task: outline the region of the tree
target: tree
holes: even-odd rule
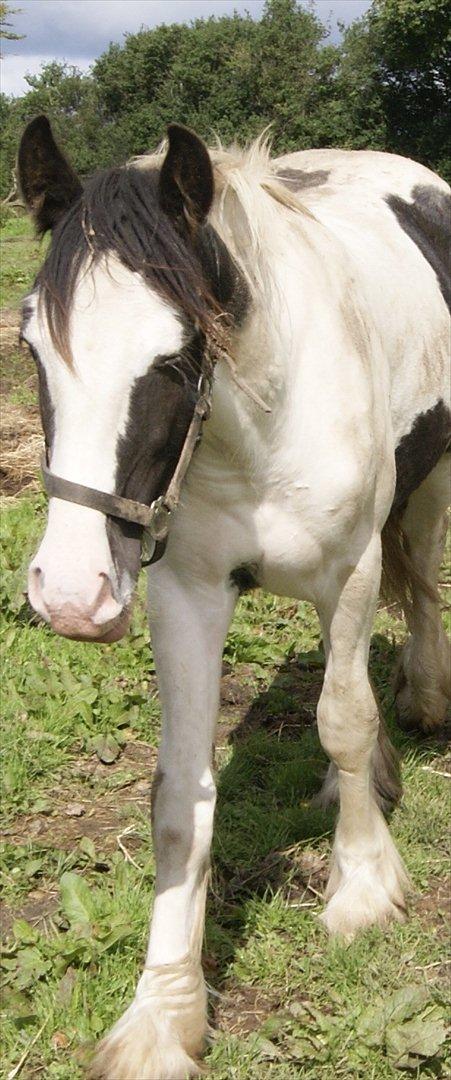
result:
[[[257,22],[248,15],[234,15],[197,20],[189,25],[162,26],[127,37],[124,46],[112,45],[94,66],[93,75],[103,107],[130,138],[130,152],[137,153],[159,142],[169,120],[177,120],[192,126],[208,140],[216,134],[225,142],[253,137],[271,124],[275,145],[280,150],[327,142],[331,131],[324,103],[333,95],[333,80],[340,50],[323,44],[327,32],[313,11],[308,11],[295,0],[267,0],[261,21]]]
[[[344,31],[340,46],[328,44],[327,31],[315,13],[297,0],[266,0],[261,20],[238,14],[197,20],[188,24],[165,25],[126,36],[123,44],[113,44],[97,59],[89,75],[55,61],[44,66],[38,75],[27,77],[28,91],[19,99],[0,98],[0,113],[3,135],[0,153],[0,195],[8,192],[19,138],[26,121],[40,112],[47,112],[60,139],[81,175],[143,152],[159,143],[170,120],[191,125],[209,142],[217,135],[226,143],[248,140],[270,125],[275,151],[327,146],[386,149],[412,156],[447,174],[451,173],[450,155],[447,146],[447,98],[450,86],[450,61],[446,49],[449,0],[374,0],[367,14]],[[0,1],[2,28],[13,10]]]
[[[8,16],[21,13],[20,9],[12,8],[5,2],[0,2],[0,38],[7,40],[19,40],[24,39],[25,35],[17,33],[9,28],[13,25],[8,20]]]
[[[437,169],[449,177],[451,173],[451,158],[449,150],[449,101],[451,86],[450,22],[448,0],[373,0],[371,8],[360,22],[352,24],[344,38],[342,73],[348,68],[356,87],[363,79],[373,111],[383,119],[385,130],[379,129],[384,148],[415,158]],[[363,130],[369,130],[364,115]]]

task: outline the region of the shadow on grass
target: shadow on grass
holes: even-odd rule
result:
[[[326,772],[328,761],[320,745],[315,718],[324,675],[324,656],[321,649],[289,656],[280,666],[269,688],[256,697],[242,720],[228,738],[234,750],[230,762],[220,773],[213,853],[214,872],[207,923],[207,967],[212,956],[212,978],[218,988],[225,985],[229,967],[237,950],[243,947],[252,931],[251,909],[255,900],[273,896],[279,890],[289,903],[299,903],[320,898],[327,879],[327,860],[319,842],[332,836],[337,811],[320,809],[311,802]],[[443,751],[447,736],[442,731],[427,739],[419,732],[403,733],[396,724],[393,691],[393,676],[400,648],[379,632],[372,637],[369,668],[391,739],[400,754],[418,755],[425,763]]]

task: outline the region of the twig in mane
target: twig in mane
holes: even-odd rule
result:
[[[236,362],[232,357],[229,350],[225,348],[223,343],[211,333],[208,347],[214,364],[220,361],[224,361],[227,365],[231,374],[232,379],[239,388],[260,408],[267,414],[271,414],[271,409],[257,393],[254,389],[252,389],[238,373]]]

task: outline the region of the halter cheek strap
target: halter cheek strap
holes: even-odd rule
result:
[[[200,439],[202,424],[210,413],[211,391],[211,378],[204,375],[200,376],[198,388],[199,395],[178,462],[169,485],[165,494],[153,501],[150,507],[143,503],[67,480],[53,473],[48,466],[46,454],[42,454],[41,465],[44,487],[49,497],[60,499],[97,510],[106,516],[135,523],[143,528],[143,566],[156,562],[164,553],[168,535],[171,514],[179,504],[181,487],[195,449]]]

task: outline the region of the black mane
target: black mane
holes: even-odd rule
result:
[[[207,224],[190,233],[183,220],[175,222],[161,209],[159,198],[159,170],[133,167],[113,167],[97,174],[87,182],[81,195],[54,230],[51,245],[38,279],[53,340],[60,353],[70,362],[68,332],[70,309],[76,283],[83,266],[111,252],[130,270],[139,273],[144,280],[205,334],[217,315],[225,312],[234,318],[237,294],[243,298],[243,283],[238,270],[215,231]]]

